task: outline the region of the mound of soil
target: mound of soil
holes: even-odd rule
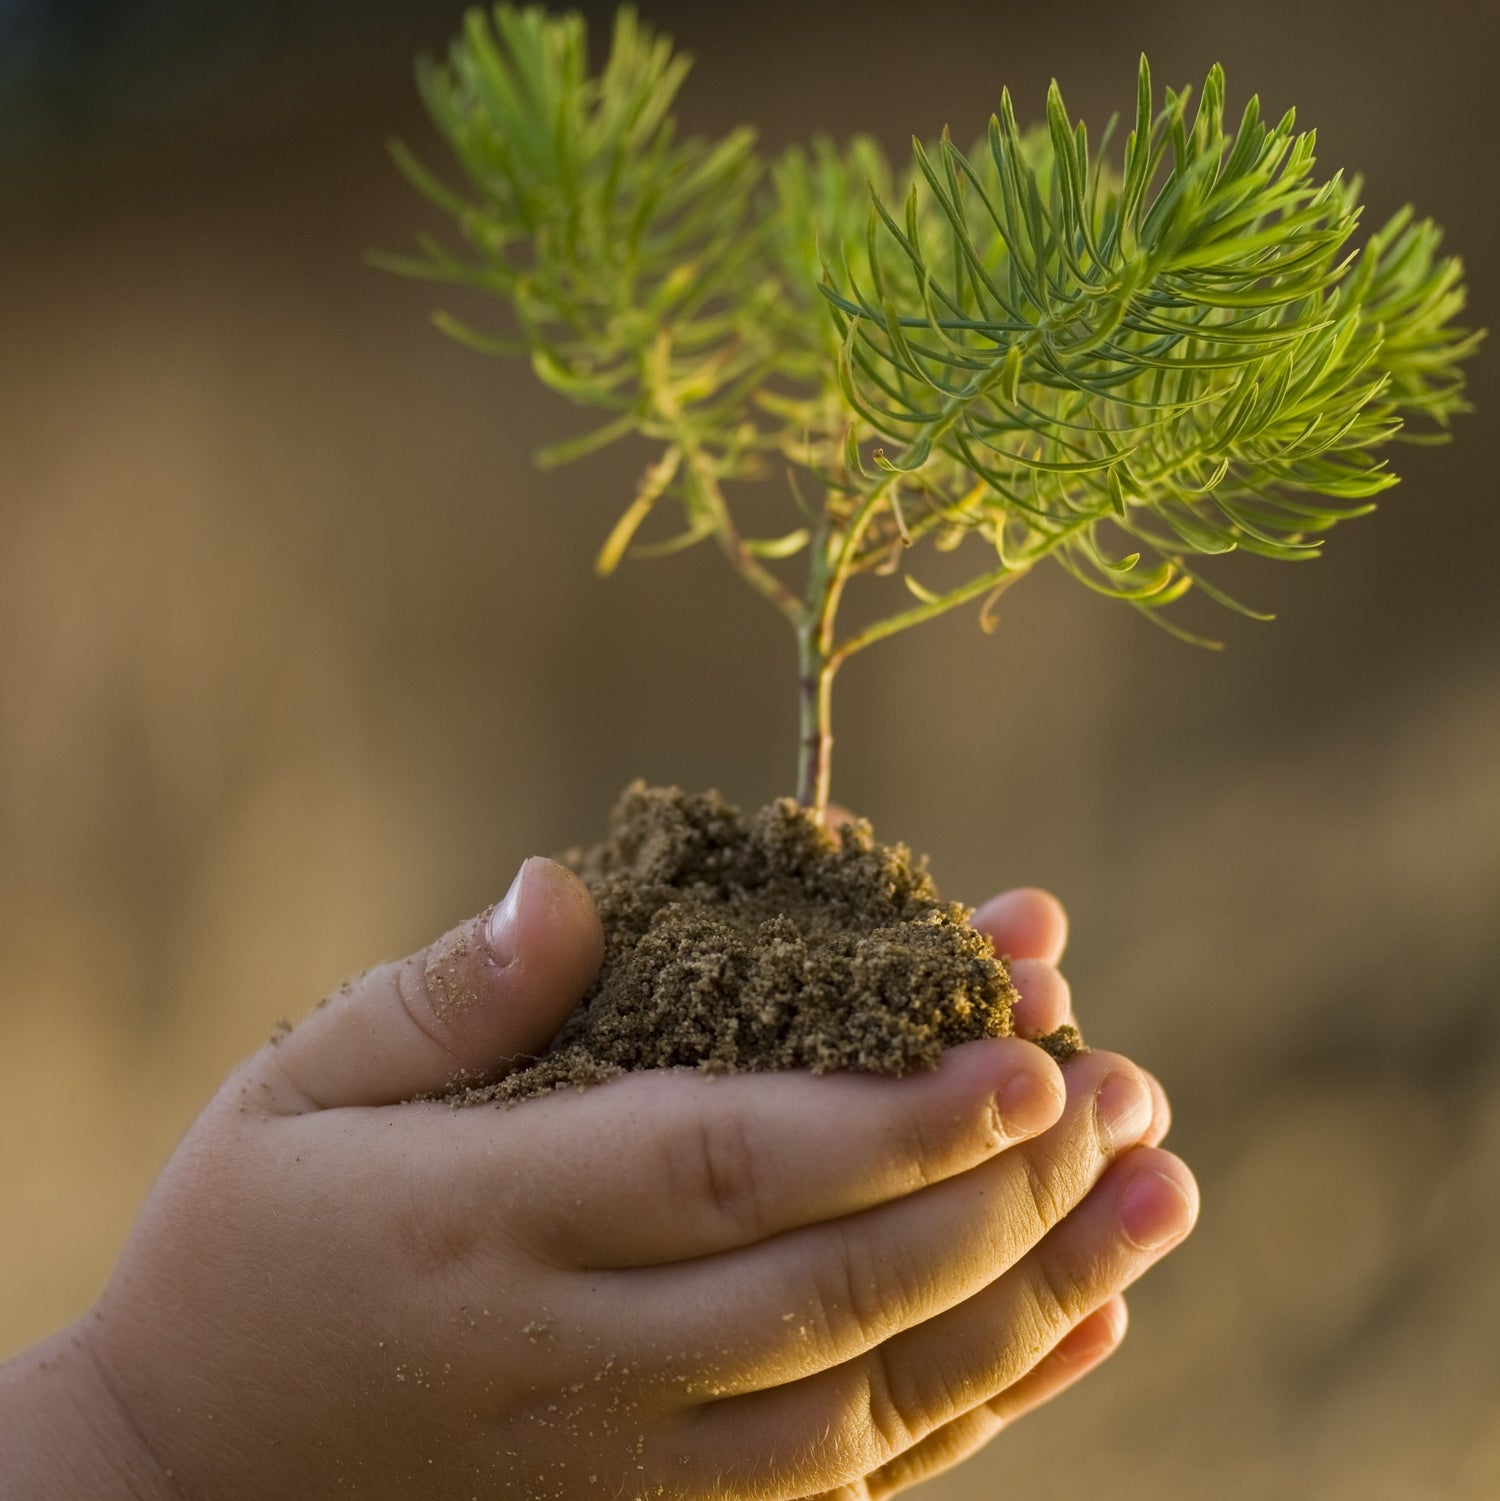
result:
[[[935,1066],[944,1048],[973,1039],[1010,1035],[1015,989],[987,939],[968,926],[969,910],[941,900],[924,866],[905,846],[878,844],[864,820],[830,833],[792,799],[777,800],[749,818],[714,794],[648,788],[638,781],[621,796],[605,842],[564,857],[591,890],[604,927],[605,953],[600,974],[546,1055],[497,1083],[463,1089],[454,1098],[464,1104],[516,1100],[556,1089],[587,1085],[633,1070],[688,1066],[712,1072],[806,1068],[816,1073],[851,1068],[897,1075]],[[1078,1045],[1074,1033],[1045,1040],[1060,1057]]]

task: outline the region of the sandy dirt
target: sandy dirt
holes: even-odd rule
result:
[[[591,889],[605,928],[606,948],[600,975],[546,1056],[494,1083],[465,1087],[451,1097],[461,1105],[520,1099],[555,1089],[592,1084],[631,1070],[687,1066],[713,1072],[807,1068],[819,1073],[842,1068],[900,1075],[936,1065],[944,1048],[973,1039],[1010,1035],[1015,989],[989,941],[968,925],[969,909],[942,901],[927,871],[905,846],[879,844],[864,820],[830,831],[791,799],[778,799],[748,817],[713,792],[694,794],[636,784],[617,803],[606,841],[566,857]],[[1076,1033],[1048,1040],[1063,1055],[1077,1045]]]

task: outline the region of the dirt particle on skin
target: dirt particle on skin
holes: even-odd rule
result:
[[[898,1075],[936,1066],[945,1048],[979,1038],[1011,1035],[1015,990],[988,940],[968,925],[969,909],[942,901],[924,865],[904,846],[879,844],[864,820],[831,833],[791,799],[777,800],[748,817],[714,793],[692,794],[635,783],[617,804],[606,841],[565,857],[593,895],[606,935],[601,973],[545,1056],[499,1081],[453,1088],[454,1104],[506,1103],[557,1089],[581,1087],[640,1069],[687,1067],[715,1073],[803,1068],[817,1073],[846,1069]]]
[[[478,961],[476,933],[482,933],[489,914],[485,913],[478,918],[462,925],[443,937],[429,951],[423,974],[427,995],[434,1013],[445,1020],[461,1014],[480,1004],[482,998],[475,970]]]
[[[371,971],[367,969],[345,979],[331,992],[322,997],[316,1004],[315,1010],[323,1009],[335,1000],[344,998],[351,994],[357,985],[364,980]]]

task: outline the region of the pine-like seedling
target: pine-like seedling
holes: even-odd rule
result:
[[[490,292],[514,308],[505,338],[438,313],[438,326],[481,351],[528,356],[540,380],[608,420],[538,459],[556,465],[635,433],[655,445],[634,495],[598,553],[598,570],[710,541],[795,630],[800,658],[800,800],[820,811],[828,802],[832,679],[845,660],[891,634],[973,601],[989,627],[996,599],[1043,559],[1191,641],[1166,609],[1190,590],[1260,619],[1206,575],[1202,560],[1237,550],[1295,562],[1317,556],[1324,534],[1398,480],[1380,453],[1391,441],[1439,442],[1464,404],[1460,367],[1481,336],[1454,324],[1465,302],[1460,261],[1439,253],[1440,231],[1405,208],[1358,244],[1360,179],[1314,177],[1314,133],[1262,120],[1255,97],[1227,127],[1223,71],[1212,68],[1194,106],[1188,88],[1156,98],[1145,57],[1121,151],[1112,120],[1094,149],[1052,85],[1043,126],[1022,131],[1007,92],[978,142],[913,141],[911,164],[898,171],[874,140],[818,141],[765,162],[748,127],[717,140],[679,139],[670,109],[691,62],[624,7],[601,72],[590,72],[583,19],[504,5],[471,13],[446,62],[419,65],[421,93],[462,174],[451,187],[397,143],[397,164],[458,229],[458,248],[422,237],[418,256],[377,256],[391,270]],[[773,481],[786,501],[786,524],[750,532],[732,510],[750,481]],[[898,580],[905,593],[844,630],[839,611],[854,578]],[[970,558],[963,581],[935,587],[933,552]]]

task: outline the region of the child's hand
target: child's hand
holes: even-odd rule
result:
[[[1152,1145],[1166,1124],[1145,1077],[1122,1057],[1091,1052],[1059,1069],[1042,1051],[1014,1038],[955,1048],[938,1071],[906,1077],[647,1073],[501,1110],[400,1101],[543,1048],[593,975],[602,942],[587,893],[560,867],[532,860],[495,916],[474,919],[416,958],[372,971],[239,1068],[201,1115],[157,1182],[96,1311],[10,1368],[0,1379],[0,1491],[21,1497],[75,1494],[194,1498],[728,1496],[884,1495],[950,1463],[1105,1356],[1123,1329],[1118,1292],[1189,1228],[1197,1199],[1188,1170]],[[1014,955],[1036,1028],[1047,1031],[1067,996],[1047,961],[1061,948],[1056,912],[1024,893],[975,917]],[[52,1458],[28,1465],[20,1412]],[[93,1446],[108,1444],[112,1489],[101,1485]]]

